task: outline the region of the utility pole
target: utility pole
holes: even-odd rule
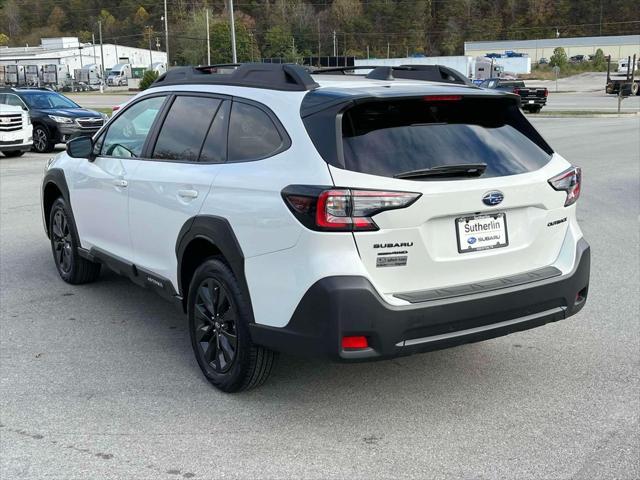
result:
[[[206,8],[205,13],[206,22],[206,26],[207,52],[207,65],[211,65],[211,59],[210,42],[210,38],[209,17],[209,12],[208,8]]]
[[[229,0],[229,7],[230,21],[231,31],[232,53],[232,63],[237,63],[236,39],[235,30],[234,9],[233,4],[233,0]]]
[[[148,38],[149,48],[150,62],[149,67],[150,71],[153,67],[152,68],[153,63],[152,58],[152,27],[150,26],[146,26]]]
[[[83,62],[82,51],[83,47],[82,44],[79,43],[80,62],[81,69],[83,66]]]
[[[390,44],[391,43],[387,42],[387,59],[391,58],[390,57]]]
[[[333,56],[336,57],[337,55],[337,51],[336,36],[336,32],[334,29],[333,34]]]
[[[292,58],[295,58],[296,54],[295,56],[295,39],[292,35]]]
[[[346,31],[343,35],[344,44],[343,48],[344,56],[344,66],[347,66],[347,48],[346,35]]]
[[[367,59],[371,58],[370,57],[369,45],[366,46],[367,55]]]
[[[317,66],[320,67],[321,65],[321,60],[320,62],[321,54],[321,46],[320,27],[320,19],[318,18],[317,22],[318,42],[318,61]]]
[[[92,32],[92,40],[93,54],[92,63],[96,63],[95,43],[95,33]]]
[[[99,31],[100,48],[101,58],[101,70],[102,68],[101,74],[104,79],[105,66],[104,68],[104,53],[103,49],[102,30],[102,24],[101,20],[98,21]]]
[[[169,42],[168,23],[167,4],[167,0],[164,0],[164,16],[165,38],[165,42],[166,62],[167,70],[168,70],[170,66],[169,59]]]
[[[600,5],[599,24],[599,35],[602,36],[602,22],[603,8],[603,4],[602,0],[600,0]]]

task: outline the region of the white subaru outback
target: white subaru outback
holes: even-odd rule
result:
[[[97,279],[102,264],[175,301],[187,312],[192,344],[198,364],[209,382],[230,393],[259,385],[269,376],[278,351],[320,356],[345,361],[375,360],[433,350],[495,337],[570,317],[585,305],[589,283],[590,251],[576,220],[576,205],[581,189],[581,171],[553,151],[520,111],[518,96],[468,86],[440,68],[438,81],[421,81],[421,69],[377,67],[367,75],[348,75],[340,70],[313,74],[295,65],[242,64],[233,68],[175,68],[127,104],[92,138],[72,139],[66,151],[47,162],[42,188],[42,215],[58,272],[64,281],[77,285]]]

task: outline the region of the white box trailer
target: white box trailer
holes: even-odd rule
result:
[[[75,69],[74,72],[75,81],[84,83],[88,85],[99,85],[102,80],[102,76],[100,72],[100,67],[95,64],[84,65],[81,69]]]
[[[48,64],[43,66],[42,77],[42,84],[55,90],[59,90],[69,85],[71,78],[70,80],[69,70],[67,65],[53,64]]]
[[[24,65],[24,72],[25,84],[28,86],[40,86],[40,69],[39,65]]]
[[[24,76],[24,67],[21,65],[6,65],[6,78],[5,82],[9,85],[22,85],[25,83]]]

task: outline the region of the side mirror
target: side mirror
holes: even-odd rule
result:
[[[70,157],[77,158],[85,158],[92,162],[93,158],[93,142],[91,137],[78,137],[71,140],[67,143],[67,152]]]

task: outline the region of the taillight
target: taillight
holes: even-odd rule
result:
[[[513,93],[517,95],[520,95],[520,88],[516,87],[513,88]]]
[[[549,91],[546,87],[544,90],[544,97],[548,97],[549,93]]]
[[[286,204],[299,221],[308,228],[313,230],[342,232],[347,231],[374,231],[379,229],[372,217],[384,211],[406,207],[412,204],[420,197],[421,193],[349,189],[326,189],[322,187],[302,186],[289,186],[283,190],[282,194]]]
[[[581,188],[581,168],[573,166],[572,167],[558,175],[548,180],[549,184],[557,191],[565,191],[567,195],[565,206],[569,206],[575,203],[579,199]]]

